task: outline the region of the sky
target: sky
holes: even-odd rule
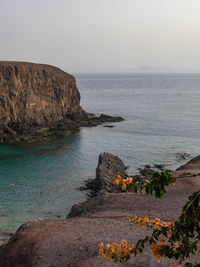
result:
[[[57,66],[70,73],[87,72],[128,72],[144,70],[153,71],[177,71],[200,72],[200,0],[0,0],[0,60],[24,61],[49,64]]]

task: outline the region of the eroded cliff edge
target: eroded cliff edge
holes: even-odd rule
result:
[[[122,118],[103,115],[96,117],[92,116],[84,111],[80,105],[80,94],[76,85],[75,78],[71,75],[58,68],[49,65],[19,62],[0,62],[0,143],[16,142],[23,139],[25,141],[34,139],[37,137],[47,137],[52,134],[51,131],[54,130],[72,129],[82,125],[87,126],[96,125],[106,121],[120,121]]]

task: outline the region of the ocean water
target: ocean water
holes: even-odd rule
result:
[[[167,168],[174,169],[183,164],[191,158],[200,154],[200,74],[75,74],[77,84],[81,94],[81,104],[86,111],[98,114],[105,113],[105,114],[122,116],[127,120],[123,122],[113,123],[114,128],[108,128],[101,126],[80,129],[69,133],[65,138],[61,138],[35,144],[0,145],[0,210],[5,210],[5,216],[0,216],[0,241],[7,239],[23,222],[37,217],[48,218],[65,218],[72,205],[86,199],[85,193],[76,189],[83,184],[85,179],[94,177],[99,154],[105,151],[119,156],[129,167],[130,174],[136,173],[138,168],[148,164],[165,164]],[[186,159],[181,159],[180,154],[187,153]]]

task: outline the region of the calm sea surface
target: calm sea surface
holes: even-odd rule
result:
[[[186,161],[200,153],[200,74],[194,74],[77,74],[76,79],[81,95],[81,104],[85,110],[98,114],[102,113],[123,116],[127,121],[113,124],[115,128],[106,128],[102,126],[87,128],[82,128],[61,139],[37,144],[19,145],[0,145],[0,209],[6,210],[6,216],[0,216],[0,240],[8,238],[9,234],[14,232],[18,226],[27,220],[37,217],[48,218],[65,217],[72,205],[85,199],[85,194],[75,189],[83,184],[84,180],[90,177],[94,177],[99,154],[104,151],[113,153],[121,157],[124,162],[130,166],[130,173],[136,172],[138,168],[148,164],[158,163],[167,165],[167,167],[173,169],[186,162],[180,159],[180,152],[189,154]]]

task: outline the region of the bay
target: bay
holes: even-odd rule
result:
[[[114,128],[108,128],[101,126],[80,129],[69,133],[66,137],[35,144],[0,145],[0,210],[5,210],[5,216],[0,216],[0,239],[5,240],[16,230],[18,226],[26,221],[37,217],[48,218],[65,218],[72,205],[86,199],[84,192],[80,192],[77,188],[83,185],[85,179],[94,177],[99,154],[105,151],[110,152],[120,157],[129,167],[129,172],[134,173],[146,164],[165,164],[167,168],[174,169],[191,158],[200,154],[200,125],[199,121],[200,107],[200,74],[75,74],[79,90],[81,94],[81,104],[86,111],[98,114],[104,114],[121,116],[127,119],[123,122],[112,124]]]

